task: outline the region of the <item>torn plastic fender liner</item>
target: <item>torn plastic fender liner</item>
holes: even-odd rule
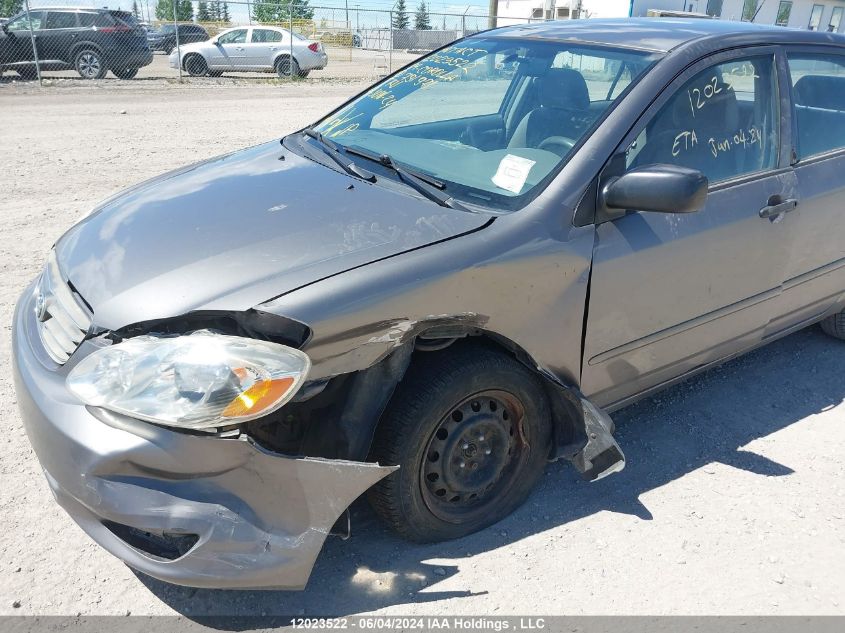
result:
[[[586,480],[595,481],[624,469],[626,457],[613,436],[615,425],[608,414],[589,400],[577,387],[562,384],[552,375],[540,368],[540,372],[546,379],[547,385],[556,398],[558,406],[565,401],[567,407],[555,406],[556,418],[566,416],[572,420],[572,433],[568,435],[559,431],[561,420],[557,420],[556,431],[557,444],[553,459],[565,458],[570,461]]]

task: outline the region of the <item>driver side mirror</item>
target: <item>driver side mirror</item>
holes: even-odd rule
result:
[[[4,24],[0,25],[0,28],[4,34],[8,35],[11,33],[10,32],[6,23],[2,23]]]
[[[623,216],[627,210],[667,213],[692,213],[704,208],[708,192],[708,179],[702,172],[684,167],[666,164],[655,164],[634,169],[618,177],[610,179],[601,190],[600,201],[599,221],[611,220]]]

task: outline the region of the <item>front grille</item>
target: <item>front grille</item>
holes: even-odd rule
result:
[[[39,334],[43,345],[49,356],[58,364],[64,364],[77,348],[86,335],[92,323],[92,318],[82,303],[61,276],[54,251],[52,251],[38,285],[35,301],[35,309]]]

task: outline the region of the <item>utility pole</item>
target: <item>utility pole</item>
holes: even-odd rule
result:
[[[346,29],[348,30],[350,29],[349,12],[348,4],[348,0],[345,0],[345,15]]]
[[[497,24],[498,4],[498,0],[489,0],[488,19],[488,28],[496,28]]]

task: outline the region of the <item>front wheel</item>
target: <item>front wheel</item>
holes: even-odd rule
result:
[[[423,358],[413,365],[399,386],[376,432],[370,459],[384,465],[400,465],[399,469],[372,487],[367,495],[376,512],[401,535],[416,542],[435,542],[468,535],[501,520],[523,503],[543,472],[551,447],[551,415],[541,383],[526,367],[508,355],[473,343]]]
[[[206,76],[208,73],[208,66],[206,61],[202,56],[194,54],[188,57],[185,62],[185,68],[191,76]]]
[[[841,340],[845,340],[845,311],[843,311],[825,318],[821,323],[822,330],[827,334],[833,337]]]
[[[123,69],[112,69],[113,74],[120,79],[129,80],[133,79],[138,73],[138,68],[127,68]]]
[[[75,68],[79,75],[84,79],[100,79],[104,77],[107,71],[102,55],[99,51],[92,49],[83,49],[76,54],[75,59]]]
[[[277,75],[282,78],[289,77],[293,75],[299,76],[301,72],[298,64],[296,60],[286,56],[280,58],[276,61],[275,68]]]

